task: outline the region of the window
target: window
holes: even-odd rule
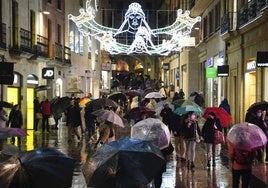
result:
[[[58,24],[57,27],[57,37],[58,41],[57,42],[61,44],[61,40],[62,42],[61,37],[61,32],[62,34],[61,29],[61,25]]]
[[[70,20],[69,25],[69,46],[71,50],[72,51],[76,53],[83,54],[83,46],[84,48],[83,41],[83,36],[81,35],[73,21]]]
[[[58,0],[57,5],[57,9],[62,10],[62,4],[61,0]]]

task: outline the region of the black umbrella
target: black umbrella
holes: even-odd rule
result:
[[[268,108],[268,102],[266,101],[262,101],[254,103],[248,108],[248,110],[246,111],[254,113],[258,111],[259,110],[267,110]]]
[[[5,101],[0,101],[0,106],[4,107],[5,108],[13,108],[13,104],[10,103]]]
[[[126,95],[124,93],[120,92],[113,92],[115,93],[111,93],[108,97],[110,99],[115,100],[113,101],[117,102],[121,100],[122,101],[126,101],[127,99]]]
[[[118,104],[114,101],[110,99],[106,98],[98,98],[100,99],[96,99],[91,101],[86,104],[86,108],[89,108],[93,110],[94,112],[94,110],[105,109],[103,108],[108,107],[117,108],[118,106]]]
[[[59,98],[60,97],[52,99],[51,103],[52,105],[52,110],[54,114],[60,114],[64,112],[66,108],[70,105],[70,102],[72,99],[68,97],[63,97]]]
[[[46,85],[41,85],[36,87],[35,86],[34,91],[39,92],[40,91],[44,91],[52,88],[50,87],[52,86]]]
[[[72,186],[72,182],[73,172],[75,165],[75,160],[68,156],[53,148],[41,148],[28,152],[23,152],[18,155],[20,156],[14,156],[7,161],[0,164],[0,187],[3,188],[9,187],[24,188],[33,187],[44,188],[52,187],[55,188],[64,188]]]
[[[151,181],[162,168],[165,163],[163,156],[157,146],[148,141],[141,140],[128,138],[123,138],[118,140],[104,145],[95,153],[92,156],[82,167],[82,171],[86,179],[88,187],[131,187],[143,185],[147,185]]]

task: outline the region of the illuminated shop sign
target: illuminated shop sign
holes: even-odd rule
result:
[[[217,66],[217,73],[218,77],[228,77],[229,75],[229,65],[220,65],[222,66]]]
[[[257,57],[256,66],[259,67],[268,67],[268,52],[257,52]]]
[[[248,61],[246,68],[246,72],[252,72],[256,70],[256,61],[250,61],[249,63]]]
[[[207,67],[206,70],[206,78],[216,78],[217,76],[217,69],[214,67]]]
[[[54,68],[43,68],[42,71],[42,78],[47,79],[54,79]]]

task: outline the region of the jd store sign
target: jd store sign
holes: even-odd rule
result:
[[[54,79],[54,68],[43,68],[42,71],[42,78],[47,79]]]

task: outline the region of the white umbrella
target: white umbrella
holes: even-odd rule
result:
[[[131,127],[131,138],[134,138],[144,140],[151,141],[161,149],[165,148],[169,145],[170,139],[171,136],[168,128],[160,119],[152,118],[149,118],[142,120],[135,124]]]
[[[113,111],[112,110],[108,110],[100,109],[101,110],[97,110],[91,113],[96,116],[97,116],[101,119],[112,123],[121,127],[125,127],[123,121],[121,117]]]
[[[164,98],[165,96],[158,92],[151,92],[147,94],[146,93],[145,98],[151,99],[154,98],[156,99],[157,98]]]

